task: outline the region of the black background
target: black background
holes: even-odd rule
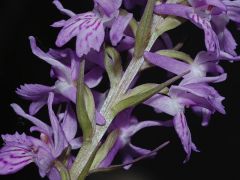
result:
[[[194,141],[201,151],[201,153],[193,153],[190,161],[184,165],[183,162],[185,155],[181,145],[173,129],[159,128],[146,129],[138,133],[133,139],[133,143],[143,147],[153,148],[167,140],[172,141],[166,148],[159,152],[155,159],[144,160],[136,164],[128,171],[120,170],[108,173],[93,175],[88,178],[90,180],[101,179],[110,180],[155,180],[162,179],[166,180],[179,178],[182,179],[227,179],[234,180],[240,179],[239,171],[240,149],[240,95],[240,78],[239,74],[240,64],[222,63],[228,75],[228,79],[226,82],[216,85],[216,87],[222,95],[226,97],[224,104],[226,107],[227,115],[215,115],[207,128],[201,126],[200,118],[188,112],[188,121]],[[29,127],[29,124],[15,115],[9,105],[13,102],[19,103],[27,109],[28,103],[22,100],[15,94],[15,90],[20,84],[29,83],[38,83],[51,85],[53,83],[49,78],[49,66],[32,55],[29,45],[28,36],[33,34],[43,48],[55,47],[54,44],[58,30],[50,27],[49,25],[56,21],[66,17],[60,14],[52,4],[50,0],[32,1],[34,0],[0,0],[0,7],[0,84],[0,134],[11,133],[17,131],[22,132]],[[187,23],[186,24],[170,33],[174,41],[185,40],[185,44],[183,50],[189,53],[194,57],[198,51],[204,49],[202,31]],[[7,176],[1,176],[0,179],[12,180],[19,179],[40,179],[36,166],[33,164],[28,166],[16,174]],[[74,11],[79,13],[87,10],[91,10],[92,5],[89,1],[65,0],[63,4]],[[140,119],[149,118],[154,118],[152,115],[152,109],[141,106],[136,109],[135,113]],[[143,77],[143,82],[154,79],[159,79],[154,70],[148,70]],[[240,42],[240,32],[234,31],[235,26],[230,23],[230,29],[233,30],[235,38]]]

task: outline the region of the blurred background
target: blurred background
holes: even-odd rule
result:
[[[236,180],[240,179],[239,171],[240,153],[240,80],[239,76],[240,68],[240,63],[233,64],[224,62],[222,64],[228,74],[228,80],[215,86],[219,91],[221,95],[226,97],[224,103],[227,113],[225,116],[218,114],[214,115],[208,127],[201,127],[201,118],[188,111],[188,123],[190,127],[193,139],[201,152],[199,153],[193,153],[189,163],[183,164],[185,156],[180,141],[172,128],[154,128],[144,129],[134,136],[132,143],[146,148],[153,149],[163,142],[170,140],[171,142],[167,147],[160,151],[156,157],[136,163],[129,171],[118,170],[108,173],[95,174],[88,177],[88,180],[154,180],[191,179],[223,179]],[[13,133],[16,131],[21,132],[29,128],[29,123],[15,115],[10,107],[10,103],[16,102],[22,105],[26,109],[29,103],[20,99],[15,93],[16,88],[25,83],[38,83],[52,85],[49,75],[50,66],[32,55],[29,44],[28,36],[32,35],[36,37],[41,47],[46,50],[55,47],[54,43],[59,30],[49,27],[54,22],[66,18],[53,6],[51,0],[31,1],[33,0],[0,0],[0,17],[1,21],[0,30],[0,121],[0,134]],[[194,57],[198,51],[204,49],[203,32],[189,23],[185,23],[184,25],[170,32],[173,42],[186,41],[182,50],[190,54]],[[41,179],[38,174],[38,169],[33,163],[14,175],[0,176],[0,180],[35,179],[33,180]],[[93,5],[91,1],[66,0],[62,0],[65,7],[79,13],[92,9]],[[141,120],[148,118],[154,119],[165,118],[161,116],[152,115],[153,110],[142,105],[136,108],[134,112],[137,117]],[[142,76],[142,82],[153,81],[160,81],[162,77],[156,75],[156,68],[145,72]],[[234,24],[230,24],[229,27],[240,44],[240,32],[235,30]],[[238,53],[240,53],[239,46]]]

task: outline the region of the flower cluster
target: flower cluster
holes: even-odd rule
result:
[[[155,126],[161,126],[174,128],[181,142],[186,155],[184,162],[187,162],[190,158],[192,151],[198,152],[198,148],[193,142],[185,113],[186,109],[190,109],[194,112],[202,116],[202,125],[206,126],[214,113],[226,114],[222,103],[224,99],[212,85],[227,80],[227,74],[219,63],[223,60],[234,62],[240,60],[240,56],[236,52],[237,44],[227,26],[230,22],[240,25],[240,0],[186,0],[182,1],[174,0],[163,1],[147,0],[94,0],[94,9],[88,12],[77,14],[63,7],[59,0],[54,0],[53,3],[60,12],[67,16],[65,20],[56,21],[51,26],[55,28],[61,28],[56,40],[57,49],[49,49],[48,53],[41,50],[33,36],[29,37],[32,53],[51,66],[50,77],[56,82],[51,86],[40,84],[23,84],[15,92],[24,99],[30,101],[29,111],[25,112],[20,106],[14,103],[11,106],[16,114],[31,122],[30,133],[37,132],[38,136],[15,133],[14,135],[1,135],[5,144],[0,150],[0,175],[15,173],[33,161],[38,166],[41,177],[48,176],[49,179],[56,180],[65,178],[74,180],[79,177],[84,177],[89,173],[106,169],[111,169],[113,161],[119,153],[122,158],[122,164],[118,166],[129,169],[136,159],[155,156],[156,151],[135,146],[131,141],[131,137],[143,128]],[[194,25],[203,30],[206,49],[201,50],[193,59],[187,54],[181,51],[181,46],[174,46],[170,36],[167,31],[175,28],[186,21],[190,21]],[[151,68],[153,66],[159,67],[159,71],[163,69],[175,77],[161,84],[148,84],[136,85],[139,74],[147,68]],[[139,121],[133,114],[134,107],[141,103],[153,107],[156,113],[164,113],[171,116],[171,120],[149,120]],[[49,123],[37,118],[39,112],[46,105],[48,109]],[[111,85],[102,93],[97,88],[107,74]],[[76,36],[76,49],[65,48],[66,44]],[[135,19],[134,12],[141,9],[142,18],[139,22]],[[80,150],[77,158],[73,150]],[[88,168],[88,173],[84,174],[83,169]],[[178,79],[182,80],[177,84],[172,85]],[[126,69],[121,65],[129,63]],[[57,107],[59,111],[54,110],[53,106]]]

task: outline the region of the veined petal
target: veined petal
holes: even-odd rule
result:
[[[56,45],[60,47],[67,43],[69,41],[74,37],[76,36],[77,37],[76,48],[77,55],[80,57],[87,54],[92,49],[99,51],[104,39],[105,34],[103,25],[101,17],[100,17],[96,14],[92,12],[86,12],[88,13],[79,14],[72,17],[69,20],[65,21],[65,23],[57,38],[56,43]]]
[[[81,31],[77,36],[76,46],[77,54],[80,58],[83,55],[87,55],[91,48],[99,52],[102,44],[104,40],[105,34],[103,23],[101,19],[96,17],[90,21],[85,21],[85,23],[81,27]]]
[[[5,143],[6,143],[4,147],[0,149],[0,174],[4,175],[5,174],[11,174],[16,172],[20,170],[24,167],[32,162],[33,162],[33,156],[32,151],[33,149],[31,147],[32,143],[31,142],[25,134],[20,135],[17,133],[14,135],[3,135],[2,137]]]
[[[187,19],[191,20],[195,25],[202,29],[203,29],[205,36],[205,43],[207,50],[211,52],[215,52],[218,56],[219,55],[220,47],[217,35],[216,34],[213,30],[211,25],[209,21],[200,17],[198,14],[194,13],[189,13]]]
[[[39,84],[23,84],[25,85],[21,85],[20,88],[17,88],[16,93],[21,96],[25,99],[35,101],[40,99],[47,95],[48,95],[49,92],[53,90],[53,88],[51,87]]]
[[[187,156],[184,162],[186,162],[190,159],[191,153],[192,150],[197,151],[196,147],[192,141],[191,134],[190,130],[189,130],[185,116],[183,113],[184,112],[180,112],[174,117],[173,121],[175,129],[181,141],[185,152],[186,152]]]

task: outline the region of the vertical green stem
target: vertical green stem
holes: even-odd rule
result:
[[[130,63],[125,72],[119,84],[116,88],[115,91],[110,91],[100,111],[101,114],[105,117],[106,121],[106,122],[105,126],[97,126],[96,129],[94,136],[91,143],[87,143],[83,146],[82,146],[80,150],[70,171],[71,180],[77,180],[77,179],[84,168],[88,163],[92,154],[93,154],[99,143],[106,132],[112,121],[114,117],[113,116],[111,111],[111,107],[121,95],[123,95],[128,89],[133,80],[139,71],[144,61],[144,57],[143,56],[139,58],[133,58]],[[152,28],[152,34],[147,47],[145,51],[149,51],[158,37],[160,35],[159,34],[155,32],[156,27],[160,25],[163,20],[164,19],[159,16],[155,16],[153,21]]]

